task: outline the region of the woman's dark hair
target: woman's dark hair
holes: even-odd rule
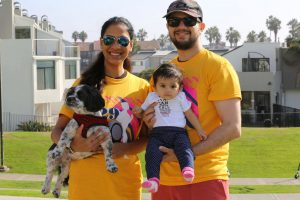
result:
[[[175,78],[180,86],[183,84],[183,76],[181,71],[173,64],[162,64],[155,70],[153,74],[153,78],[154,86],[156,86],[159,77],[160,78]]]
[[[105,77],[105,73],[104,60],[105,60],[104,56],[102,52],[100,52],[96,60],[90,65],[88,69],[81,74],[81,84],[86,84],[91,86],[95,86],[99,89],[100,89]],[[113,17],[109,19],[102,25],[101,32],[101,37],[102,39],[106,31],[109,26],[118,24],[122,24],[126,25],[128,29],[127,30],[129,34],[131,40],[133,40],[134,34],[134,30],[132,25],[126,18],[120,17]],[[125,58],[123,66],[127,71],[131,72],[131,62],[129,58]]]

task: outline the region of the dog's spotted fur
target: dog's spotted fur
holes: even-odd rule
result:
[[[61,172],[58,176],[56,184],[54,189],[52,193],[57,198],[60,196],[61,188],[65,178],[68,176],[69,166],[71,159],[82,159],[86,157],[90,156],[94,154],[93,152],[76,152],[72,154],[70,149],[70,145],[76,133],[76,131],[79,126],[73,118],[67,125],[62,133],[59,141],[56,147],[48,152],[47,163],[47,173],[43,187],[41,193],[46,194],[50,192],[51,181],[54,173],[60,166]],[[78,114],[86,114],[99,116],[101,115],[99,111],[103,108],[105,103],[98,90],[89,86],[85,85],[78,85],[77,87],[70,88],[66,96],[65,103],[71,108]],[[112,157],[112,145],[113,145],[111,137],[101,144],[105,158],[107,170],[113,173],[117,171],[118,169]],[[100,135],[107,132],[110,137],[109,129],[108,127],[104,126],[92,126],[87,132],[87,138],[94,132],[99,129],[101,129]]]

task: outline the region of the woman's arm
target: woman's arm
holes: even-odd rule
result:
[[[103,134],[99,136],[98,135],[101,130],[100,129],[95,132],[87,138],[82,137],[81,132],[82,134],[83,126],[82,124],[76,131],[76,133],[71,144],[71,149],[75,152],[88,152],[92,151],[94,152],[98,150],[98,148],[101,144],[103,142],[107,139],[108,135],[107,134]],[[52,131],[51,136],[52,141],[57,144],[64,129],[67,125],[71,119],[64,115],[60,115],[58,120],[55,126]]]
[[[56,124],[52,130],[51,134],[51,138],[54,143],[57,144],[60,138],[62,132],[70,120],[71,119],[64,115],[59,115],[59,117],[56,123]]]

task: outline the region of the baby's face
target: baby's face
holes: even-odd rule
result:
[[[170,100],[171,99],[175,98],[180,91],[180,89],[181,89],[177,79],[175,78],[161,78],[159,77],[155,86],[155,90],[158,95],[159,96],[164,99]]]

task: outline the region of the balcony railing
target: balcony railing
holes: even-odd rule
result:
[[[67,46],[63,43],[61,39],[34,39],[33,42],[33,55],[36,56],[52,56],[71,57],[80,57],[80,53],[79,48],[78,46]]]

